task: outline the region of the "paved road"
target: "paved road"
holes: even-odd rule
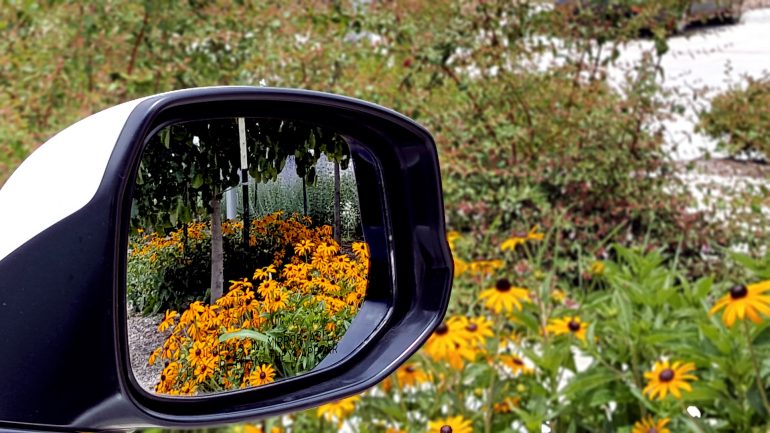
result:
[[[740,23],[735,25],[697,27],[690,30],[683,36],[675,37],[670,40],[670,52],[663,58],[662,67],[666,73],[664,86],[690,94],[689,98],[682,96],[681,101],[693,106],[692,89],[705,88],[710,89],[706,98],[698,98],[694,103],[701,106],[707,103],[708,97],[728,87],[730,80],[734,81],[743,75],[758,77],[770,73],[770,9],[759,9],[745,12]],[[702,155],[704,150],[713,151],[716,144],[706,137],[693,133],[693,126],[697,120],[694,107],[690,107],[684,117],[666,123],[669,134],[666,141],[679,145],[675,156],[679,159],[692,159]],[[621,58],[622,62],[638,60],[640,48],[649,47],[649,42],[645,41],[629,48]]]

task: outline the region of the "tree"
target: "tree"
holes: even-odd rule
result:
[[[221,199],[224,192],[240,183],[240,151],[237,119],[228,119],[215,119],[177,124],[166,128],[151,138],[140,163],[132,207],[132,225],[134,229],[149,228],[159,231],[185,224],[197,219],[208,219],[211,223],[211,303],[223,295],[224,242],[221,230]],[[245,124],[248,166],[249,175],[260,183],[275,180],[283,169],[289,156],[294,159],[297,175],[307,182],[313,183],[316,176],[315,166],[322,154],[339,166],[347,167],[350,157],[347,142],[338,134],[314,125],[280,120],[246,119]],[[244,206],[248,206],[248,200],[244,200]]]

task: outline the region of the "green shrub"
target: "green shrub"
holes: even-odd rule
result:
[[[734,156],[753,154],[765,159],[770,158],[770,75],[763,78],[755,79],[750,77],[741,85],[736,85],[713,99],[710,108],[701,112],[698,129],[717,141],[719,148]]]
[[[134,236],[128,258],[127,289],[127,298],[135,310],[147,315],[170,309],[175,310],[184,309],[192,302],[205,300],[209,297],[211,270],[211,237],[209,224],[196,222],[162,235],[155,233],[149,235],[141,234]],[[309,230],[310,220],[294,216],[271,214],[252,222],[249,247],[245,247],[242,241],[242,222],[235,220],[223,222],[224,281],[236,280],[252,274],[256,268],[287,261],[294,255],[292,232],[303,232]]]

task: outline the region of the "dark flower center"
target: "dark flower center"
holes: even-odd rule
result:
[[[509,280],[504,278],[499,280],[498,280],[496,284],[496,289],[501,292],[506,292],[510,290],[512,286]]]
[[[201,349],[197,349],[195,352],[196,356],[200,356],[202,352],[201,353]]]
[[[674,377],[674,371],[671,369],[667,368],[660,372],[659,376],[659,380],[662,382],[667,382],[671,381]]]
[[[524,364],[522,360],[517,358],[513,358],[513,362],[514,364],[519,366],[523,366]]]
[[[572,320],[568,323],[568,327],[571,332],[576,332],[580,330],[581,329],[581,325],[578,321],[574,320]]]
[[[466,330],[470,332],[474,332],[477,331],[478,327],[476,324],[471,322],[466,326]]]
[[[435,333],[438,335],[443,335],[447,334],[449,330],[449,329],[445,322],[444,324],[443,322],[436,328]]]
[[[646,433],[658,433],[658,430],[654,427],[652,427],[648,429]]]
[[[276,296],[275,299],[276,303],[277,302],[281,300],[281,297],[280,296]]]
[[[746,286],[744,285],[736,285],[730,289],[730,294],[731,298],[735,300],[743,298],[747,296],[748,294],[748,290]]]
[[[453,430],[450,425],[445,425],[440,428],[440,433],[452,433],[453,431]]]
[[[416,371],[415,367],[410,365],[405,368],[405,371],[409,373],[414,373]]]
[[[259,379],[265,379],[266,377],[266,376],[265,372],[261,372],[259,377],[261,378]]]
[[[161,382],[165,382],[166,381],[166,377],[163,373],[161,376]]]

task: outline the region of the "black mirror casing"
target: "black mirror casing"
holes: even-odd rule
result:
[[[0,250],[0,345],[5,352],[0,361],[0,427],[10,429],[104,430],[156,425],[184,427],[211,425],[282,414],[362,392],[390,374],[423,344],[443,318],[451,289],[452,261],[445,234],[442,194],[436,147],[429,133],[410,119],[383,107],[350,98],[310,91],[243,87],[219,87],[177,91],[137,100],[122,121],[108,126],[121,129],[110,153],[94,195],[87,203],[16,245]],[[312,121],[348,136],[356,172],[364,232],[372,253],[369,290],[360,311],[334,353],[309,373],[256,388],[181,399],[150,395],[139,386],[131,373],[126,332],[126,256],[132,187],[147,138],[164,126],[182,121],[225,116],[280,117]],[[0,212],[22,212],[26,203],[5,203],[0,189]],[[71,138],[90,133],[76,123],[70,130]],[[30,195],[27,200],[47,200],[44,193]],[[6,188],[19,188],[11,177]]]

